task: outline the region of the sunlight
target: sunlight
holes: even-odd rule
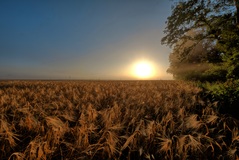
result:
[[[132,73],[133,71],[132,75],[133,73],[134,77],[140,78],[138,79],[149,79],[153,77],[154,76],[154,72],[155,68],[154,68],[153,64],[148,61],[143,60],[145,61],[140,61],[136,62],[133,66],[133,70]]]

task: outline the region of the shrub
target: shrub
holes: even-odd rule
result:
[[[239,80],[234,80],[230,79],[223,83],[207,83],[201,86],[207,91],[209,99],[213,101],[214,102],[218,102],[218,106],[219,112],[223,113],[227,113],[232,115],[238,119],[239,119],[239,112],[237,106],[238,108],[239,100]]]

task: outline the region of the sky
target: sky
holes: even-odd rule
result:
[[[165,22],[171,13],[171,1],[167,0],[33,0],[0,0],[0,79],[98,79],[96,80],[111,79],[121,80],[128,79],[138,79],[142,78],[149,79],[172,79],[171,75],[166,73],[169,63],[168,59],[171,49],[166,46],[161,46],[161,39],[164,35],[163,31],[166,26]],[[148,77],[141,77],[136,75],[134,67],[139,63],[145,62],[151,65],[152,75]]]

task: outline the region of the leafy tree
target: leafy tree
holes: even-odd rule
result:
[[[230,30],[226,30],[221,34],[221,38],[218,42],[216,47],[223,53],[223,59],[225,67],[228,69],[227,78],[239,79],[239,30],[236,28],[231,28]]]
[[[175,78],[191,80],[224,80],[227,78],[238,78],[239,74],[239,32],[239,0],[183,0],[174,3],[176,4],[172,9],[172,15],[168,17],[167,26],[164,31],[166,35],[161,42],[173,48],[173,50],[169,58],[170,62],[170,66],[168,72],[173,74]]]

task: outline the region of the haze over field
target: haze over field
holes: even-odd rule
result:
[[[165,27],[165,22],[170,14],[171,4],[169,1],[150,0],[146,1],[142,0],[129,1],[125,0],[117,1],[103,0],[99,1],[95,0],[67,1],[19,1],[15,0],[11,1],[4,0],[0,2],[0,79],[171,79],[172,77],[165,72],[169,65],[168,58],[171,49],[161,45],[160,41],[163,36],[163,31]]]

